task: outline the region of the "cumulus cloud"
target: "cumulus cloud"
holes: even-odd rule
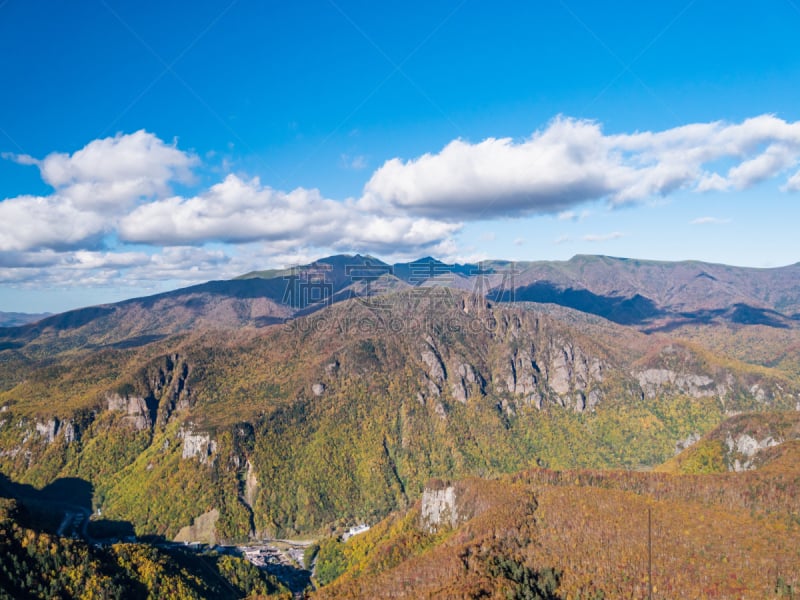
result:
[[[45,197],[33,196],[21,196],[0,202],[0,252],[19,251],[43,247],[60,249],[84,247],[91,242],[96,243],[96,237],[104,231],[107,224],[105,219],[98,214],[79,210],[70,200],[59,195]]]
[[[768,114],[736,123],[718,122],[690,124],[662,131],[606,134],[598,122],[559,117],[526,139],[492,138],[474,143],[457,138],[439,151],[408,160],[393,158],[372,173],[360,197],[335,201],[315,189],[277,190],[255,178],[231,174],[207,187],[198,186],[194,171],[203,167],[197,156],[144,131],[92,141],[74,153],[56,152],[43,157],[3,154],[3,158],[38,167],[43,180],[54,188],[49,196],[22,195],[0,201],[0,280],[82,285],[124,281],[195,280],[232,275],[283,260],[295,262],[330,250],[367,252],[396,257],[415,257],[425,253],[454,257],[461,252],[454,238],[465,222],[550,213],[567,222],[581,221],[589,213],[579,205],[602,200],[610,207],[653,200],[680,190],[696,192],[740,190],[774,178],[783,192],[800,192],[800,122],[788,122]],[[621,232],[585,235],[583,241],[605,241],[622,238]],[[343,163],[355,169],[366,165],[363,156],[342,156]],[[176,184],[195,186],[192,193],[176,193]],[[722,222],[703,216],[692,224]]]
[[[126,241],[168,245],[193,244],[214,241],[239,243],[263,239],[267,240],[323,233],[332,227],[332,223],[340,221],[344,205],[321,197],[318,191],[299,189],[286,193],[262,186],[258,178],[244,180],[232,174],[198,196],[187,198],[175,196],[140,205],[120,221],[119,231],[121,238]]]
[[[365,186],[363,202],[371,208],[388,206],[422,215],[453,219],[480,219],[531,212],[558,212],[574,205],[609,193],[607,169],[615,168],[602,146],[603,137],[598,124],[559,118],[548,127],[520,145],[507,138],[492,138],[473,144],[460,140],[453,141],[437,154],[428,154],[411,161],[390,160],[377,170]]]
[[[119,222],[119,234],[123,241],[162,245],[199,244],[210,241],[241,243],[259,240],[291,240],[299,246],[313,245],[354,250],[396,247],[423,248],[439,242],[459,229],[460,225],[422,218],[365,213],[352,201],[340,202],[324,198],[317,190],[298,189],[287,193],[263,186],[258,178],[245,180],[236,175],[228,175],[225,180],[202,194],[191,198],[171,197],[139,206]]]
[[[781,187],[781,190],[785,192],[795,192],[800,191],[800,171],[796,173],[788,179],[784,186]]]
[[[20,196],[0,201],[0,251],[21,251],[46,248],[54,249],[85,248],[96,245],[102,235],[114,229],[117,218],[130,210],[137,202],[153,200],[170,191],[171,182],[190,182],[192,178],[191,168],[197,161],[195,157],[163,142],[151,133],[139,131],[129,135],[122,135],[93,141],[73,154],[53,153],[40,160],[27,155],[3,155],[21,164],[37,166],[44,181],[55,188],[54,193],[48,196]]]
[[[188,183],[192,180],[192,168],[199,163],[195,156],[177,149],[176,145],[166,144],[152,133],[141,130],[134,133],[95,140],[73,154],[54,152],[40,160],[26,155],[12,156],[20,164],[34,164],[39,168],[43,180],[57,190],[62,202],[67,201],[79,210],[120,212],[129,207],[133,201],[152,198],[168,193],[172,181]]]
[[[638,202],[684,189],[697,191],[743,189],[777,176],[800,161],[800,122],[789,123],[772,115],[764,115],[736,124],[721,122],[692,124],[658,132],[605,135],[597,122],[559,117],[526,140],[516,142],[509,138],[490,138],[475,144],[456,139],[439,152],[406,161],[390,159],[375,172],[365,186],[362,202],[369,208],[382,207],[440,219],[461,220],[550,213],[561,214],[564,219],[575,218],[574,207],[586,201],[605,199],[612,205]],[[800,174],[796,174],[784,186],[788,191],[800,187]],[[716,172],[714,167],[720,160],[734,163],[726,172]]]

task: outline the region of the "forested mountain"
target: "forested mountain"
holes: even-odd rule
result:
[[[497,499],[532,493],[535,515],[564,495],[564,482],[629,479],[646,491],[630,500],[633,511],[651,503],[651,482],[690,482],[675,475],[599,475],[607,469],[708,473],[764,467],[758,476],[725,475],[723,489],[772,486],[792,456],[800,397],[800,289],[795,266],[761,271],[698,263],[664,263],[581,256],[563,263],[448,265],[430,258],[391,266],[367,256],[335,256],[287,271],[266,271],[149,297],[50,316],[36,323],[0,330],[0,470],[12,485],[43,489],[59,480],[83,481],[89,511],[153,539],[247,540],[252,537],[335,534],[356,523],[377,523],[390,514],[389,537],[416,519],[420,499],[431,478],[453,481],[478,476],[498,481],[468,480],[468,495],[503,488]],[[476,581],[552,580],[574,598],[582,571],[553,550],[539,549],[543,562],[523,547],[509,550],[517,563],[504,562],[502,548],[477,566]],[[630,489],[587,484],[586,499],[576,511],[628,501]],[[697,490],[686,483],[679,483],[666,501],[694,511]],[[435,547],[446,538],[412,533],[409,548]],[[619,580],[596,588],[612,595]],[[725,520],[750,507],[736,504]],[[774,509],[797,515],[795,505]],[[345,550],[347,570],[356,564]],[[469,573],[473,560],[461,557]]]
[[[702,476],[631,472],[534,469],[491,480],[432,481],[415,504],[406,511],[393,514],[366,533],[346,542],[328,538],[320,543],[317,572],[327,584],[315,598],[381,597],[390,589],[396,598],[648,598],[651,584],[653,598],[794,598],[800,582],[800,529],[797,525],[800,476],[798,459],[797,441],[784,444],[784,453],[765,470]],[[751,426],[760,420],[750,415]]]

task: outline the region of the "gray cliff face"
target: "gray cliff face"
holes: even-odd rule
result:
[[[754,459],[758,453],[768,448],[780,445],[785,440],[781,439],[776,439],[769,435],[759,440],[752,436],[745,433],[741,433],[735,437],[729,433],[725,441],[729,455],[732,461],[729,466],[729,470],[740,472],[750,470],[755,468]]]
[[[60,424],[59,420],[55,418],[52,418],[45,422],[41,422],[37,421],[35,424],[35,431],[42,437],[44,437],[47,443],[52,443],[55,439]]]
[[[738,398],[744,400],[754,406],[769,406],[784,394],[792,397],[791,393],[782,390],[778,384],[772,384],[767,381],[761,381],[757,383],[748,383],[746,378],[736,377],[730,372],[720,370],[712,373],[695,372],[660,367],[646,369],[635,372],[635,376],[642,391],[642,398],[652,400],[662,396],[679,394],[695,398],[718,398],[723,404],[729,400]]]
[[[707,375],[687,373],[679,373],[671,369],[659,368],[651,368],[638,372],[637,378],[645,397],[651,399],[655,398],[664,391],[674,390],[694,398],[717,396],[720,390],[714,380]]]
[[[190,407],[190,392],[188,384],[189,366],[178,354],[162,357],[146,368],[140,373],[134,383],[127,386],[127,391],[109,391],[105,397],[105,405],[108,410],[124,413],[123,420],[138,431],[152,429],[157,425],[163,427],[175,413]]]
[[[443,389],[443,386],[447,378],[447,373],[441,356],[438,352],[434,340],[429,336],[426,337],[426,345],[420,353],[420,357],[424,366],[424,380],[429,394],[434,397],[439,397]]]
[[[641,365],[632,372],[642,392],[642,399],[651,400],[670,395],[682,395],[694,398],[717,398],[728,411],[731,404],[745,406],[744,410],[755,410],[781,403],[785,405],[787,400],[794,404],[796,391],[784,385],[780,380],[761,373],[733,370],[717,365],[709,364],[690,349],[679,343],[670,343],[648,358],[646,365]],[[732,411],[743,410],[734,407]]]
[[[553,337],[546,331],[538,329],[539,319],[533,319],[533,328],[517,319],[507,319],[499,324],[493,321],[496,331],[485,356],[478,356],[464,348],[455,348],[428,335],[422,344],[419,353],[422,387],[419,400],[424,404],[426,398],[442,398],[466,404],[487,394],[489,389],[501,396],[498,406],[511,416],[520,404],[542,409],[547,402],[577,411],[592,410],[603,398],[602,384],[608,367],[600,359],[593,357],[576,344]]]
[[[457,377],[451,379],[451,391],[454,398],[458,401],[464,404],[473,396],[475,388],[482,396],[485,392],[485,381],[478,371],[468,363],[464,362],[459,364],[456,370]]]
[[[421,529],[430,533],[434,533],[443,527],[454,527],[458,524],[459,520],[458,510],[456,504],[456,495],[455,488],[451,485],[438,489],[434,489],[426,488],[423,492],[421,503],[420,524]]]
[[[108,410],[113,411],[117,411],[125,413],[123,419],[138,431],[149,429],[153,426],[153,410],[152,401],[149,406],[146,398],[139,396],[123,396],[117,393],[109,393],[106,397],[106,405]]]
[[[591,340],[565,335],[559,327],[543,315],[503,313],[495,319],[491,307],[465,304],[463,311],[481,320],[475,334],[484,338],[479,347],[454,345],[443,335],[441,339],[428,334],[419,344],[420,387],[418,401],[431,406],[440,417],[445,418],[452,402],[467,404],[490,393],[497,395],[497,407],[511,417],[522,407],[534,407],[539,410],[549,405],[577,412],[594,411],[610,393],[627,395],[634,400],[653,400],[666,395],[684,395],[694,398],[719,398],[723,404],[730,400],[770,404],[782,393],[756,377],[740,377],[718,367],[707,371],[693,352],[679,344],[665,346],[644,365],[626,366],[623,358],[618,365],[612,351],[596,347]]]
[[[629,401],[651,401],[675,395],[718,399],[725,411],[750,410],[772,405],[798,404],[796,391],[758,373],[733,370],[711,363],[683,343],[669,343],[652,354],[636,357],[641,347],[629,352],[624,348],[609,347],[607,343],[579,335],[548,316],[531,311],[495,311],[490,304],[464,299],[461,310],[475,320],[454,330],[427,334],[419,340],[413,361],[417,368],[419,385],[417,400],[445,420],[455,403],[470,404],[488,395],[495,396],[497,409],[512,417],[528,407],[540,410],[552,405],[576,412],[592,412],[609,397],[623,397]]]
[[[675,455],[676,455],[698,442],[701,438],[701,436],[698,432],[693,432],[685,438],[681,440],[677,440],[675,444]]]
[[[426,371],[428,376],[432,381],[439,382],[444,382],[447,378],[447,372],[443,361],[439,353],[433,340],[428,336],[427,341],[429,347],[421,352],[421,358],[423,362],[427,367]]]
[[[244,501],[251,510],[254,505],[259,484],[255,470],[248,459],[246,462],[245,486],[244,495]]]
[[[187,459],[198,458],[201,464],[211,464],[214,458],[217,449],[217,445],[216,441],[212,440],[210,434],[201,432],[195,432],[190,429],[182,427],[178,433],[178,437],[183,439],[182,458]]]
[[[484,496],[467,482],[461,481],[453,483],[435,479],[428,482],[424,489],[420,503],[419,529],[428,533],[435,533],[443,529],[454,528],[461,524],[466,522],[484,512],[492,504]]]
[[[35,432],[48,444],[55,442],[59,436],[63,436],[64,443],[68,445],[80,439],[80,428],[74,423],[72,419],[66,419],[62,420],[56,417],[53,417],[46,421],[36,421],[34,425]]]

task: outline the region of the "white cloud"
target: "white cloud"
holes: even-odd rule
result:
[[[134,133],[95,140],[71,155],[64,153],[53,153],[40,160],[24,155],[14,156],[14,160],[22,164],[34,164],[39,167],[43,180],[55,188],[62,199],[70,201],[76,209],[102,212],[122,212],[136,200],[152,198],[169,193],[171,181],[189,183],[192,179],[191,169],[198,162],[196,157],[177,149],[176,145],[168,145],[151,133],[141,130]]]
[[[613,232],[605,234],[587,234],[582,237],[583,240],[589,242],[601,242],[615,240],[624,237],[624,234],[620,232]]]
[[[37,165],[43,180],[56,189],[50,196],[20,196],[0,201],[0,251],[22,251],[40,248],[63,249],[95,246],[102,235],[114,229],[116,218],[126,213],[138,201],[151,200],[169,192],[171,181],[190,182],[192,177],[191,167],[197,163],[196,158],[164,143],[154,135],[143,131],[93,141],[73,154],[53,153],[40,160],[26,155],[2,155],[7,159],[26,165]]]
[[[129,286],[144,289],[152,289],[157,281],[168,281],[186,285],[205,281],[222,276],[231,277],[252,269],[246,262],[233,259],[221,250],[213,250],[191,247],[172,247],[153,254],[142,252],[83,251],[67,252],[46,251],[5,254],[0,262],[0,281],[33,288],[40,287],[92,287]]]
[[[172,197],[139,206],[119,222],[119,234],[123,241],[161,245],[200,244],[210,241],[240,243],[262,240],[292,241],[299,248],[311,245],[353,250],[388,249],[397,246],[423,248],[439,242],[459,229],[460,225],[423,218],[413,218],[400,215],[368,214],[352,201],[340,202],[323,198],[318,191],[299,188],[288,193],[263,186],[257,177],[247,181],[230,174],[224,181],[213,186],[203,194],[190,198]]]
[[[464,254],[453,239],[466,221],[551,213],[562,221],[580,221],[591,213],[578,205],[599,200],[612,207],[662,198],[675,191],[740,190],[777,177],[781,191],[800,191],[800,124],[765,115],[737,123],[696,123],[662,131],[607,135],[596,122],[559,117],[525,140],[491,138],[475,143],[456,139],[437,152],[406,161],[392,158],[371,174],[360,197],[334,201],[314,189],[276,190],[256,179],[232,174],[191,194],[176,195],[175,184],[197,185],[192,170],[203,167],[196,156],[143,131],[93,141],[72,154],[57,152],[42,158],[4,154],[3,158],[38,167],[43,180],[55,189],[49,196],[22,195],[0,201],[0,280],[40,285],[97,285],[168,280],[193,281],[226,276],[278,263],[300,262],[328,251],[358,251],[411,259],[427,253],[445,257]],[[584,242],[610,241],[624,236],[620,232],[584,235]],[[342,161],[350,168],[366,167],[364,156],[343,156]],[[723,219],[700,217],[691,224],[723,223]],[[151,248],[131,250],[130,244],[143,244]],[[116,238],[118,250],[103,245]],[[564,235],[554,242],[573,241]]]
[[[579,213],[573,210],[568,210],[560,212],[556,216],[557,220],[562,221],[570,221],[575,222],[582,221],[591,216],[592,212],[588,210],[583,210]]]
[[[735,188],[743,189],[770,178],[796,163],[798,156],[798,149],[781,144],[772,144],[756,157],[745,161],[730,170],[728,174],[728,179]]]
[[[279,239],[289,236],[297,236],[311,228],[323,229],[330,226],[332,220],[338,220],[335,213],[341,210],[342,204],[324,200],[316,190],[299,189],[287,194],[261,185],[257,177],[246,182],[234,174],[229,176],[200,195],[189,198],[175,196],[140,205],[121,220],[119,230],[121,238],[126,241],[167,245],[196,244],[208,241],[237,242],[248,242],[260,239]]]
[[[796,173],[788,179],[785,185],[781,187],[781,191],[788,192],[795,192],[800,191],[800,171]]]
[[[0,202],[0,252],[21,251],[43,247],[61,249],[85,246],[91,242],[97,244],[96,236],[100,235],[107,227],[106,220],[95,213],[79,211],[70,200],[59,195],[45,197],[33,196],[21,196]]]
[[[612,168],[602,144],[603,137],[598,124],[557,118],[547,129],[518,145],[508,138],[499,139],[491,138],[476,144],[456,140],[447,145],[438,155],[426,154],[417,159],[403,163],[398,158],[388,161],[376,171],[366,185],[363,200],[368,208],[387,207],[423,215],[455,220],[467,218],[480,219],[531,212],[558,212],[576,204],[609,193],[607,170]]]
[[[368,163],[367,158],[363,155],[357,155],[353,156],[348,154],[341,154],[341,160],[342,164],[345,168],[355,170],[362,170],[368,167]]]
[[[730,223],[730,219],[724,219],[715,217],[707,216],[699,217],[694,219],[689,222],[690,225],[695,225],[718,224],[725,224]]]
[[[788,123],[769,114],[735,124],[717,122],[692,124],[659,132],[639,132],[631,134],[604,135],[598,123],[559,117],[524,141],[490,138],[475,144],[455,139],[437,154],[429,154],[404,162],[396,158],[385,162],[366,184],[362,201],[368,207],[390,209],[449,220],[486,219],[500,216],[557,213],[562,220],[576,219],[574,207],[586,201],[604,199],[613,205],[637,202],[683,189],[710,190],[743,189],[780,174],[800,161],[800,122]],[[724,159],[735,164],[722,174],[713,170],[713,164]],[[793,177],[785,187],[790,190],[800,185]]]

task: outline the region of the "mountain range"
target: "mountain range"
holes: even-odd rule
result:
[[[383,295],[406,289],[439,286],[475,293],[497,302],[529,302],[558,304],[650,332],[708,323],[759,324],[777,328],[794,328],[800,317],[800,290],[796,284],[800,275],[800,263],[773,269],[742,268],[694,261],[674,263],[579,255],[566,262],[545,261],[535,262],[486,261],[480,264],[447,264],[430,257],[391,265],[369,256],[336,255],[288,269],[252,272],[232,280],[210,282],[120,303],[79,309],[41,319],[20,327],[0,327],[0,349],[14,349],[30,344],[47,347],[46,353],[74,347],[93,348],[115,344],[132,345],[143,344],[170,334],[209,326],[216,327],[266,326],[311,313],[343,300]]]
[[[415,519],[432,478],[452,482],[479,475],[463,488],[471,498],[494,478],[515,486],[513,472],[536,482],[540,472],[665,470],[663,477],[762,469],[782,472],[789,459],[776,460],[797,436],[796,416],[800,403],[800,264],[764,270],[694,262],[670,263],[581,255],[564,262],[447,264],[432,258],[390,265],[368,256],[338,255],[286,270],[260,271],[151,296],[66,312],[0,331],[0,449],[1,495],[79,481],[87,512],[103,514],[88,522],[96,537],[126,530],[157,540],[202,538],[204,542],[298,535],[326,538],[359,523],[383,523],[382,519]],[[544,571],[524,571],[526,549],[515,548],[516,565],[481,561],[476,581],[498,572],[495,592],[518,576],[545,578]],[[350,582],[359,558],[330,562],[340,547],[325,541],[320,549],[325,583],[343,575]],[[546,567],[565,590],[579,590],[562,557],[550,553]],[[397,544],[391,532],[374,545]],[[460,521],[447,528],[447,535],[459,535]],[[431,549],[442,539],[424,538]],[[740,481],[731,473],[723,486]]]

